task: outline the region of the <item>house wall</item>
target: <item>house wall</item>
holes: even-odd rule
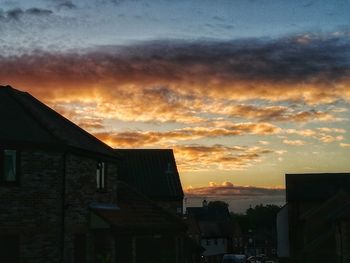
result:
[[[278,212],[276,221],[277,225],[277,240],[278,244],[277,247],[277,251],[278,257],[288,257],[290,256],[289,247],[290,246],[289,241],[289,232],[288,211],[288,206],[285,206]]]
[[[290,243],[289,252],[291,258],[298,257],[302,253],[304,241],[304,227],[303,222],[298,218],[303,214],[313,208],[320,204],[315,202],[288,202],[288,211],[289,233],[289,245]]]
[[[92,233],[89,229],[89,205],[91,202],[112,203],[117,203],[116,196],[117,189],[115,188],[117,179],[117,165],[112,163],[107,163],[106,187],[106,191],[101,192],[96,189],[96,167],[98,159],[68,154],[66,157],[66,196],[65,203],[66,207],[65,214],[65,223],[66,227],[65,232],[65,262],[69,263],[73,262],[74,254],[74,240],[77,234],[85,234],[86,236],[88,249],[87,250],[87,257],[89,262],[93,262],[93,251],[95,246],[94,239],[98,233]],[[111,234],[107,239],[108,246],[111,246],[106,250],[113,251],[113,238]]]
[[[62,177],[63,157],[62,153],[50,151],[26,150],[20,151],[20,184],[17,186],[0,186],[0,235],[9,234],[19,236],[19,256],[22,263],[53,262],[59,262],[61,253],[61,209]]]
[[[117,168],[115,164],[108,164],[107,185],[106,192],[96,192],[96,167],[97,159],[80,156],[72,154],[67,154],[65,159],[63,152],[59,152],[40,150],[21,150],[20,155],[20,184],[16,186],[0,186],[0,236],[14,235],[19,237],[19,257],[21,263],[36,263],[40,262],[51,263],[61,262],[62,248],[62,235],[64,230],[64,263],[73,262],[77,235],[85,234],[87,244],[86,251],[93,251],[95,234],[89,230],[89,203],[96,202],[116,203],[116,190],[112,185],[116,185],[117,175]],[[64,211],[65,215],[64,228],[62,228],[62,204],[63,178],[64,168],[66,175]],[[113,241],[111,236],[106,235],[108,239],[109,251],[112,251]],[[90,263],[94,261],[91,253],[86,256]],[[3,260],[0,254],[0,263]]]
[[[202,239],[201,242],[201,246],[206,249],[205,250],[203,253],[204,256],[221,255],[227,253],[227,240],[224,238],[211,238],[209,239]],[[216,240],[217,242],[214,241]],[[208,243],[209,241],[209,245]]]

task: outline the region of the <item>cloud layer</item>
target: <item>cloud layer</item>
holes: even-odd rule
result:
[[[209,197],[213,196],[217,197],[232,196],[267,196],[265,195],[271,196],[275,196],[273,195],[279,196],[284,195],[285,191],[283,188],[268,188],[248,186],[241,186],[235,185],[230,182],[223,182],[222,184],[218,184],[210,181],[209,186],[197,187],[188,187],[185,191],[186,196],[196,196]]]
[[[115,147],[174,147],[181,170],[210,169],[231,170],[244,169],[260,162],[269,156],[285,150],[269,144],[267,137],[278,135],[275,139],[283,146],[288,147],[309,145],[311,139],[325,144],[336,143],[346,149],[345,130],[336,126],[349,120],[344,118],[350,101],[350,36],[348,32],[339,32],[335,34],[308,34],[268,40],[252,39],[225,41],[158,41],[144,42],[127,46],[99,46],[88,50],[50,53],[37,50],[15,56],[6,54],[0,55],[0,78],[2,83],[25,89],[46,102],[60,112],[107,143]],[[109,124],[113,121],[148,124],[162,124],[162,129],[141,129],[135,126],[122,129]],[[243,143],[232,142],[225,144],[221,141],[246,136],[252,139]],[[31,10],[32,15],[38,15],[40,10]],[[59,2],[69,8],[69,2]],[[193,167],[193,162],[201,164]],[[30,11],[22,10],[22,14]]]
[[[77,97],[84,86],[84,93],[93,94],[98,89],[101,96],[122,96],[141,90],[146,93],[149,88],[164,87],[166,92],[195,97],[205,94],[210,97],[242,100],[247,99],[289,100],[305,101],[309,103],[331,102],[341,98],[350,99],[350,92],[348,87],[349,79],[350,60],[349,56],[350,44],[348,33],[342,33],[341,35],[313,36],[301,36],[267,41],[251,39],[247,40],[220,42],[210,41],[196,42],[174,41],[158,41],[127,46],[104,46],[84,53],[76,52],[57,54],[35,52],[20,56],[1,57],[0,62],[1,69],[0,76],[3,82],[11,83],[16,78],[15,85],[30,87],[38,93],[53,97],[57,93],[67,94],[68,89],[71,97]]]
[[[169,144],[180,141],[193,140],[203,138],[208,138],[223,137],[244,135],[248,134],[259,135],[267,135],[279,133],[280,129],[273,125],[266,123],[239,123],[235,124],[231,124],[225,127],[216,128],[200,127],[189,127],[162,132],[158,131],[142,131],[120,132],[113,133],[111,132],[96,132],[95,135],[102,140],[108,142],[112,145],[121,147],[142,146],[140,145],[146,146],[165,143]]]

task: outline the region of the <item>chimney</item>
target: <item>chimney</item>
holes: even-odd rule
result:
[[[202,203],[203,208],[204,207],[207,207],[208,205],[208,203],[206,199],[204,199]]]

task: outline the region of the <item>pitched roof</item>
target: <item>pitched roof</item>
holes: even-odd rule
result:
[[[17,90],[9,86],[0,86],[0,119],[1,123],[0,134],[0,142],[5,143],[13,143],[34,144],[67,146],[91,152],[98,153],[115,157],[113,150],[107,145],[102,142],[38,100],[28,93]]]
[[[341,189],[345,192],[350,193],[350,173],[316,173],[314,174],[286,174],[286,196],[287,202],[300,201],[305,202],[307,201],[312,202],[316,202],[325,201],[337,193]]]
[[[163,231],[167,232],[180,230],[184,231],[186,227],[181,219],[162,208],[134,188],[123,182],[118,182],[117,187],[117,201],[119,209],[99,209],[97,208],[93,209],[95,212],[119,231],[141,231],[152,232]]]
[[[122,161],[118,169],[118,178],[135,187],[136,189],[152,199],[162,198],[178,200],[183,198],[183,192],[173,152],[171,149],[116,149],[115,152],[119,154]]]

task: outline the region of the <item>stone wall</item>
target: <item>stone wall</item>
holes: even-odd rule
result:
[[[19,256],[22,263],[53,262],[59,262],[61,253],[60,251],[61,229],[61,210],[62,177],[63,157],[62,153],[50,151],[24,150],[20,152],[20,182],[18,186],[0,186],[0,235],[9,234],[19,236],[20,252]]]
[[[97,159],[69,154],[66,158],[66,191],[65,202],[66,206],[65,215],[65,263],[73,262],[74,254],[74,236],[79,233],[86,234],[88,245],[89,247],[93,247],[93,235],[89,229],[89,205],[91,202],[116,203],[116,194],[117,168],[115,164],[107,162],[106,187],[105,191],[97,191],[96,174]],[[88,259],[91,263],[92,257],[91,252],[88,256]]]
[[[20,154],[20,184],[16,186],[0,186],[0,235],[14,235],[19,237],[19,255],[21,263],[55,263],[62,262],[62,238],[64,230],[64,263],[73,262],[74,254],[74,238],[76,234],[86,234],[88,247],[92,246],[94,235],[89,229],[89,203],[94,202],[116,203],[116,191],[115,187],[117,178],[117,166],[112,163],[107,164],[107,174],[106,191],[100,193],[96,189],[96,166],[98,158],[87,157],[69,154],[64,157],[63,152],[31,150],[22,150]],[[63,199],[62,201],[64,170],[66,175],[64,209],[62,211]],[[64,229],[61,225],[64,212]]]

